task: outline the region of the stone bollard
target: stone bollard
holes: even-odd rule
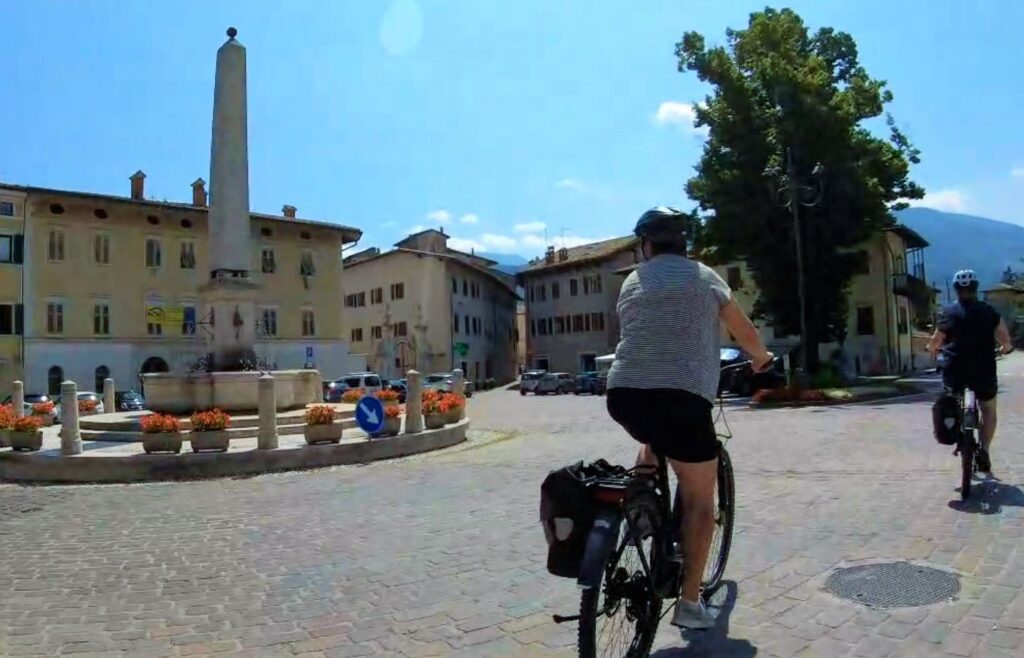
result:
[[[460,369],[455,369],[452,374],[452,393],[465,397],[465,379],[463,371]],[[464,405],[460,410],[459,416],[460,420],[465,419],[466,409]]]
[[[278,436],[276,420],[276,395],[274,377],[269,374],[263,374],[258,381],[258,399],[259,415],[258,438],[258,449],[265,450],[270,450],[278,448]]]
[[[103,395],[104,413],[113,413],[117,411],[116,405],[115,386],[114,380],[111,378],[106,378],[103,383]]]
[[[17,380],[13,382],[12,404],[15,417],[22,417],[24,414],[24,385],[22,381]]]
[[[410,434],[422,432],[423,428],[421,376],[417,370],[409,370],[406,375],[407,383],[407,394],[405,428],[405,433]]]
[[[80,432],[77,393],[77,385],[72,381],[66,381],[61,384],[61,400],[62,424],[60,429],[61,451],[63,455],[73,455],[82,453],[82,444]]]

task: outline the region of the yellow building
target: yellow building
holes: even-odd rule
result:
[[[216,320],[204,309],[197,289],[208,279],[206,193],[202,179],[193,183],[192,204],[154,201],[144,198],[144,174],[139,172],[131,178],[131,197],[123,197],[0,184],[0,207],[0,231],[0,258],[6,235],[24,234],[24,265],[0,266],[0,334],[3,330],[4,305],[24,304],[23,328],[16,309],[14,325],[23,334],[0,337],[0,380],[5,389],[19,376],[25,380],[26,392],[56,392],[62,379],[73,379],[82,390],[100,389],[103,376],[114,376],[118,389],[139,388],[141,372],[188,371],[207,353],[209,325]],[[354,228],[297,218],[293,206],[285,206],[282,216],[251,214],[251,268],[253,280],[262,286],[258,299],[257,356],[269,366],[282,369],[315,366],[326,372],[360,369],[361,361],[350,357],[342,326],[342,249],[360,238],[361,232]]]

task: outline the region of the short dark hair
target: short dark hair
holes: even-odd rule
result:
[[[675,238],[654,240],[648,239],[652,256],[664,254],[674,254],[687,256],[687,242],[683,234]]]

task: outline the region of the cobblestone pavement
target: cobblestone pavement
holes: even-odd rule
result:
[[[521,396],[496,390],[474,397],[469,410],[479,429],[470,443],[442,452],[364,466],[230,480],[146,485],[31,488],[0,484],[0,655],[159,656],[209,655],[290,656],[574,656],[575,624],[553,625],[550,614],[574,612],[578,598],[574,583],[545,574],[545,547],[537,519],[539,484],[548,470],[573,460],[603,456],[627,462],[635,448],[604,414],[602,398]],[[1024,650],[1024,494],[1019,487],[1024,478],[1024,356],[1004,361],[1001,430],[994,461],[999,480],[980,484],[979,504],[958,503],[958,461],[931,439],[928,401],[921,397],[843,407],[769,411],[729,408],[738,498],[737,528],[716,630],[683,638],[665,622],[659,634],[655,656],[878,656],[1020,656]],[[837,566],[867,560],[916,560],[960,573],[962,589],[956,600],[928,607],[880,611],[841,601],[822,591],[823,580]]]

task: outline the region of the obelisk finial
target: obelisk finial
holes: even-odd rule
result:
[[[237,35],[237,29],[233,27],[229,27],[227,30],[227,36],[231,39],[233,40]]]

